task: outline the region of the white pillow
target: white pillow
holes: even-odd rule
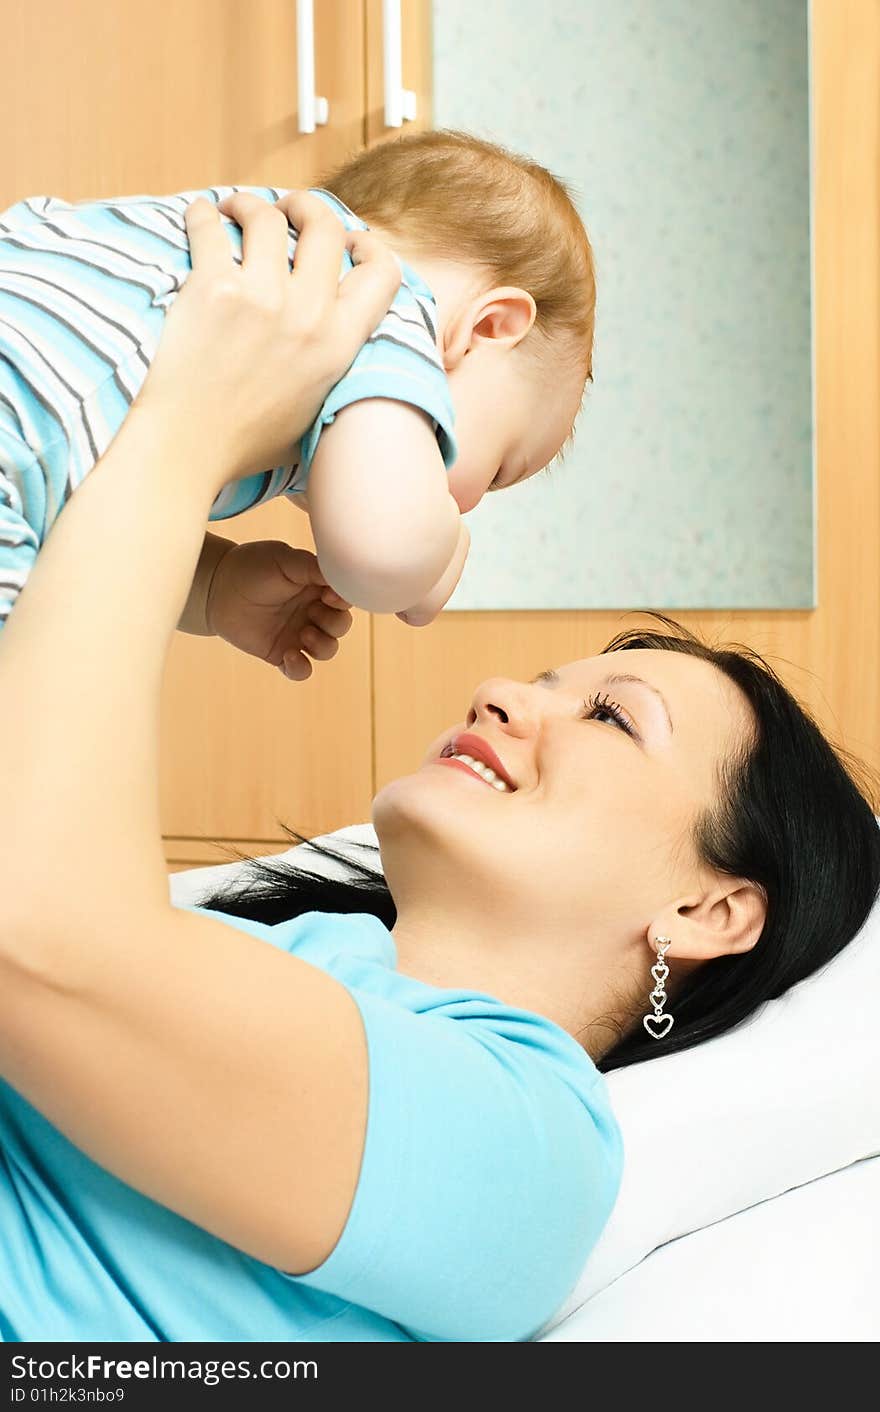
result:
[[[880,1151],[880,1031],[873,997],[880,995],[880,907],[875,907],[859,937],[822,971],[792,989],[739,1028],[696,1048],[615,1071],[607,1076],[612,1105],[623,1134],[625,1153],[623,1182],[615,1209],[573,1292],[545,1329],[552,1327],[663,1244]],[[180,905],[198,901],[208,889],[235,876],[242,864],[236,863],[171,876],[171,899]],[[378,855],[353,845],[377,842],[371,824],[339,830],[320,839],[379,869]],[[341,870],[304,845],[279,856],[312,871],[338,874]]]
[[[880,1296],[877,1273],[880,1268],[880,1158],[872,1158],[800,1186],[661,1247],[544,1334],[542,1342],[654,1343],[658,1349],[669,1343],[781,1343],[880,1342]]]

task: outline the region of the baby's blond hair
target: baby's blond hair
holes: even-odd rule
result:
[[[408,135],[370,148],[325,176],[321,184],[368,224],[374,224],[426,256],[463,259],[488,272],[493,283],[518,286],[531,294],[537,306],[536,328],[548,339],[562,338],[573,348],[586,380],[591,378],[595,299],[595,277],[591,245],[566,185],[537,162],[461,131],[437,130]]]

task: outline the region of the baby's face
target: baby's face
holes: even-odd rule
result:
[[[555,368],[550,361],[538,363],[531,355],[495,357],[475,349],[448,375],[456,417],[455,429],[459,448],[458,458],[448,473],[449,488],[462,514],[472,510],[488,490],[502,490],[539,472],[555,457],[569,436],[583,396],[584,378],[562,360]]]

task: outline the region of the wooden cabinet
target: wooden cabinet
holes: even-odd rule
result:
[[[169,192],[229,183],[305,186],[385,132],[382,101],[382,12],[373,0],[316,0],[314,11],[316,91],[329,100],[329,123],[304,136],[298,131],[296,0],[153,0],[148,7],[129,0],[0,0],[5,65],[0,95],[0,210],[26,195],[53,194],[73,200],[124,194]],[[335,661],[318,665],[310,682],[298,685],[219,642],[176,635],[167,668],[162,715],[162,820],[170,864],[218,860],[217,839],[257,853],[284,846],[283,821],[308,834],[368,818],[374,780],[372,754],[372,625],[368,614],[360,612]],[[429,6],[426,0],[402,0],[404,83],[418,92],[418,127],[429,121]],[[219,533],[238,539],[281,538],[311,548],[308,519],[284,501],[216,526]]]

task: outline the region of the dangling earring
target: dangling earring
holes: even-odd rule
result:
[[[665,936],[659,936],[653,939],[657,950],[657,961],[651,969],[651,974],[654,980],[654,986],[649,996],[649,1001],[653,1007],[654,1014],[646,1014],[643,1018],[644,1028],[653,1039],[661,1039],[669,1033],[675,1018],[669,1013],[662,1013],[667,997],[665,990],[665,981],[670,972],[664,957],[672,944],[672,939]]]

